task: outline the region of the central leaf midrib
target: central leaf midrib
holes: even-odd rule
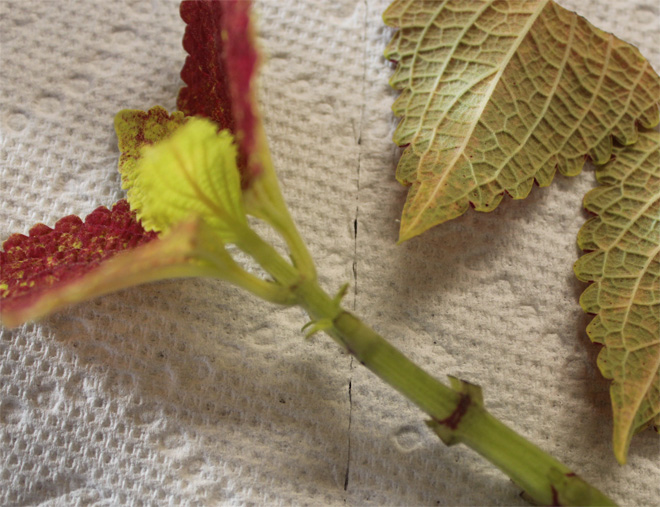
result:
[[[521,44],[527,36],[531,28],[551,0],[544,0],[539,6],[536,12],[532,14],[522,30],[518,38],[509,50],[506,56],[502,61],[502,65],[500,69],[497,73],[489,90],[485,95],[485,99],[468,134],[464,138],[463,144],[455,151],[457,154],[451,162],[446,166],[452,167],[463,153],[467,144],[471,138],[482,114],[485,108],[490,102],[490,98],[502,75]],[[446,171],[438,180],[428,199],[421,208],[422,210],[427,209],[434,199],[450,171]],[[407,229],[413,229],[416,224],[421,220],[422,214],[421,211],[409,225]]]
[[[577,21],[577,17],[573,15],[571,23],[570,32],[564,55],[562,59],[561,64],[557,72],[557,76],[550,92],[548,94],[542,112],[538,114],[534,123],[528,130],[527,134],[524,139],[519,144],[517,148],[500,163],[493,176],[483,182],[484,184],[497,181],[504,167],[512,160],[516,157],[516,155],[525,149],[529,140],[533,135],[541,122],[544,119],[561,81],[570,55],[575,34]],[[597,95],[595,92],[589,105],[585,110],[585,116],[591,107]],[[598,88],[599,89],[602,81],[599,81]],[[556,156],[559,150],[552,155]],[[478,184],[475,176],[475,184]],[[575,130],[569,135],[572,136]]]

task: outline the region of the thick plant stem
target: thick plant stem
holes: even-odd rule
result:
[[[431,418],[428,424],[446,444],[464,443],[473,449],[504,471],[536,503],[544,505],[616,505],[611,499],[581,479],[567,467],[518,434],[494,417],[485,409],[479,387],[451,378],[451,386],[445,385],[416,365],[380,335],[351,313],[341,308],[337,298],[332,298],[321,289],[315,279],[305,279],[271,247],[254,234],[243,241],[239,246],[252,256],[279,282],[291,289],[300,305],[308,312],[317,330],[323,330],[355,357],[360,363],[413,402]]]
[[[545,505],[616,505],[613,501],[598,490],[582,480],[567,467],[518,434],[487,412],[483,405],[479,388],[455,381],[452,388],[440,382],[420,368],[377,333],[347,311],[333,309],[333,301],[314,283],[298,290],[302,305],[316,319],[332,319],[333,325],[326,332],[342,345],[366,367],[413,402],[431,417],[430,425],[447,445],[461,442],[469,446],[501,469],[537,503]]]

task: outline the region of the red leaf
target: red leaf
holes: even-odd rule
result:
[[[182,45],[189,54],[181,73],[182,80],[188,85],[180,90],[176,106],[187,115],[196,115],[208,117],[224,128],[230,129],[236,137],[239,147],[243,188],[248,187],[255,177],[261,173],[262,169],[257,157],[250,156],[257,150],[257,130],[259,121],[256,111],[252,82],[258,60],[258,54],[254,45],[254,36],[250,22],[250,2],[243,0],[206,1],[194,0],[181,2],[180,15],[187,25]]]
[[[189,86],[181,88],[177,100],[177,108],[188,116],[197,115],[207,117],[218,123],[221,128],[235,129],[231,107],[231,101],[229,87],[227,80],[228,75],[223,56],[223,42],[220,35],[222,28],[221,21],[224,11],[223,2],[191,1],[183,1],[180,7],[181,17],[187,25],[183,40],[183,47],[189,53],[181,73],[181,78]]]
[[[0,254],[0,298],[3,314],[14,312],[31,305],[45,293],[78,280],[95,268],[118,253],[148,243],[157,237],[156,233],[145,231],[130,210],[126,200],[119,200],[111,210],[101,206],[87,216],[84,222],[74,214],[60,219],[52,229],[44,224],[37,224],[29,232],[29,236],[14,234],[3,243],[3,250]]]

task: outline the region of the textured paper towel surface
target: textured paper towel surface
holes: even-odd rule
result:
[[[0,504],[175,504],[524,505],[518,490],[504,475],[464,446],[446,447],[425,428],[422,414],[321,336],[305,343],[298,329],[307,321],[302,312],[265,305],[218,281],[194,280],[152,284],[101,298],[16,330],[0,329]],[[399,216],[406,191],[393,180],[398,151],[390,141],[396,122],[388,109],[396,95],[386,84],[393,68],[380,56],[391,33],[380,21],[386,0],[264,1],[257,4],[262,42],[268,56],[263,71],[261,94],[267,132],[288,203],[319,265],[323,285],[331,292],[348,280],[354,289],[344,302],[437,377],[452,374],[481,385],[490,411],[626,505],[659,505],[658,436],[648,431],[633,440],[627,467],[617,466],[612,455],[608,385],[595,368],[597,350],[584,335],[587,321],[576,301],[584,287],[572,276],[577,231],[585,219],[580,198],[594,184],[591,170],[572,180],[560,177],[549,189],[535,189],[526,201],[505,200],[493,214],[470,213],[403,245],[395,246]],[[52,226],[63,214],[84,214],[121,198],[112,118],[119,109],[161,105],[173,110],[185,54],[180,46],[183,29],[176,1],[4,1],[0,2],[0,241],[41,221]],[[653,0],[562,0],[598,26],[637,45],[658,70],[659,4]]]

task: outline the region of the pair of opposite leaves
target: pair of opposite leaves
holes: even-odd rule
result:
[[[611,391],[614,415],[615,456],[623,463],[632,434],[660,419],[660,139],[655,132],[637,132],[635,123],[648,128],[658,123],[659,78],[635,49],[549,1],[482,1],[396,0],[383,16],[388,25],[398,28],[385,54],[399,63],[391,84],[402,92],[392,108],[402,119],[393,140],[406,146],[397,170],[397,179],[411,187],[402,218],[401,239],[407,239],[465,212],[470,204],[482,212],[496,208],[505,191],[515,198],[525,198],[534,183],[549,185],[557,168],[566,175],[579,174],[587,154],[598,165],[597,178],[604,185],[586,195],[585,207],[599,215],[584,225],[579,238],[581,248],[594,251],[576,263],[578,278],[594,282],[580,300],[586,311],[598,314],[587,329],[592,340],[605,345],[598,359],[602,373],[613,380]],[[185,223],[156,241],[157,234],[144,231],[123,200],[110,211],[99,208],[82,223],[76,216],[63,219],[52,229],[39,225],[31,230],[29,238],[17,234],[6,240],[1,257],[2,318],[9,326],[47,314],[63,305],[135,283],[173,276],[205,273],[192,258],[199,237],[195,224]],[[144,147],[172,135],[191,115],[206,116],[236,135],[244,196],[270,175],[269,158],[250,85],[256,61],[245,2],[182,2],[181,12],[187,26],[183,44],[189,55],[181,75],[188,86],[181,90],[177,104],[181,111],[170,116],[163,108],[119,113],[116,122],[123,185],[130,190],[132,171]],[[610,162],[613,136],[629,148],[614,148],[616,160]],[[113,258],[116,253],[134,248],[134,252]]]

